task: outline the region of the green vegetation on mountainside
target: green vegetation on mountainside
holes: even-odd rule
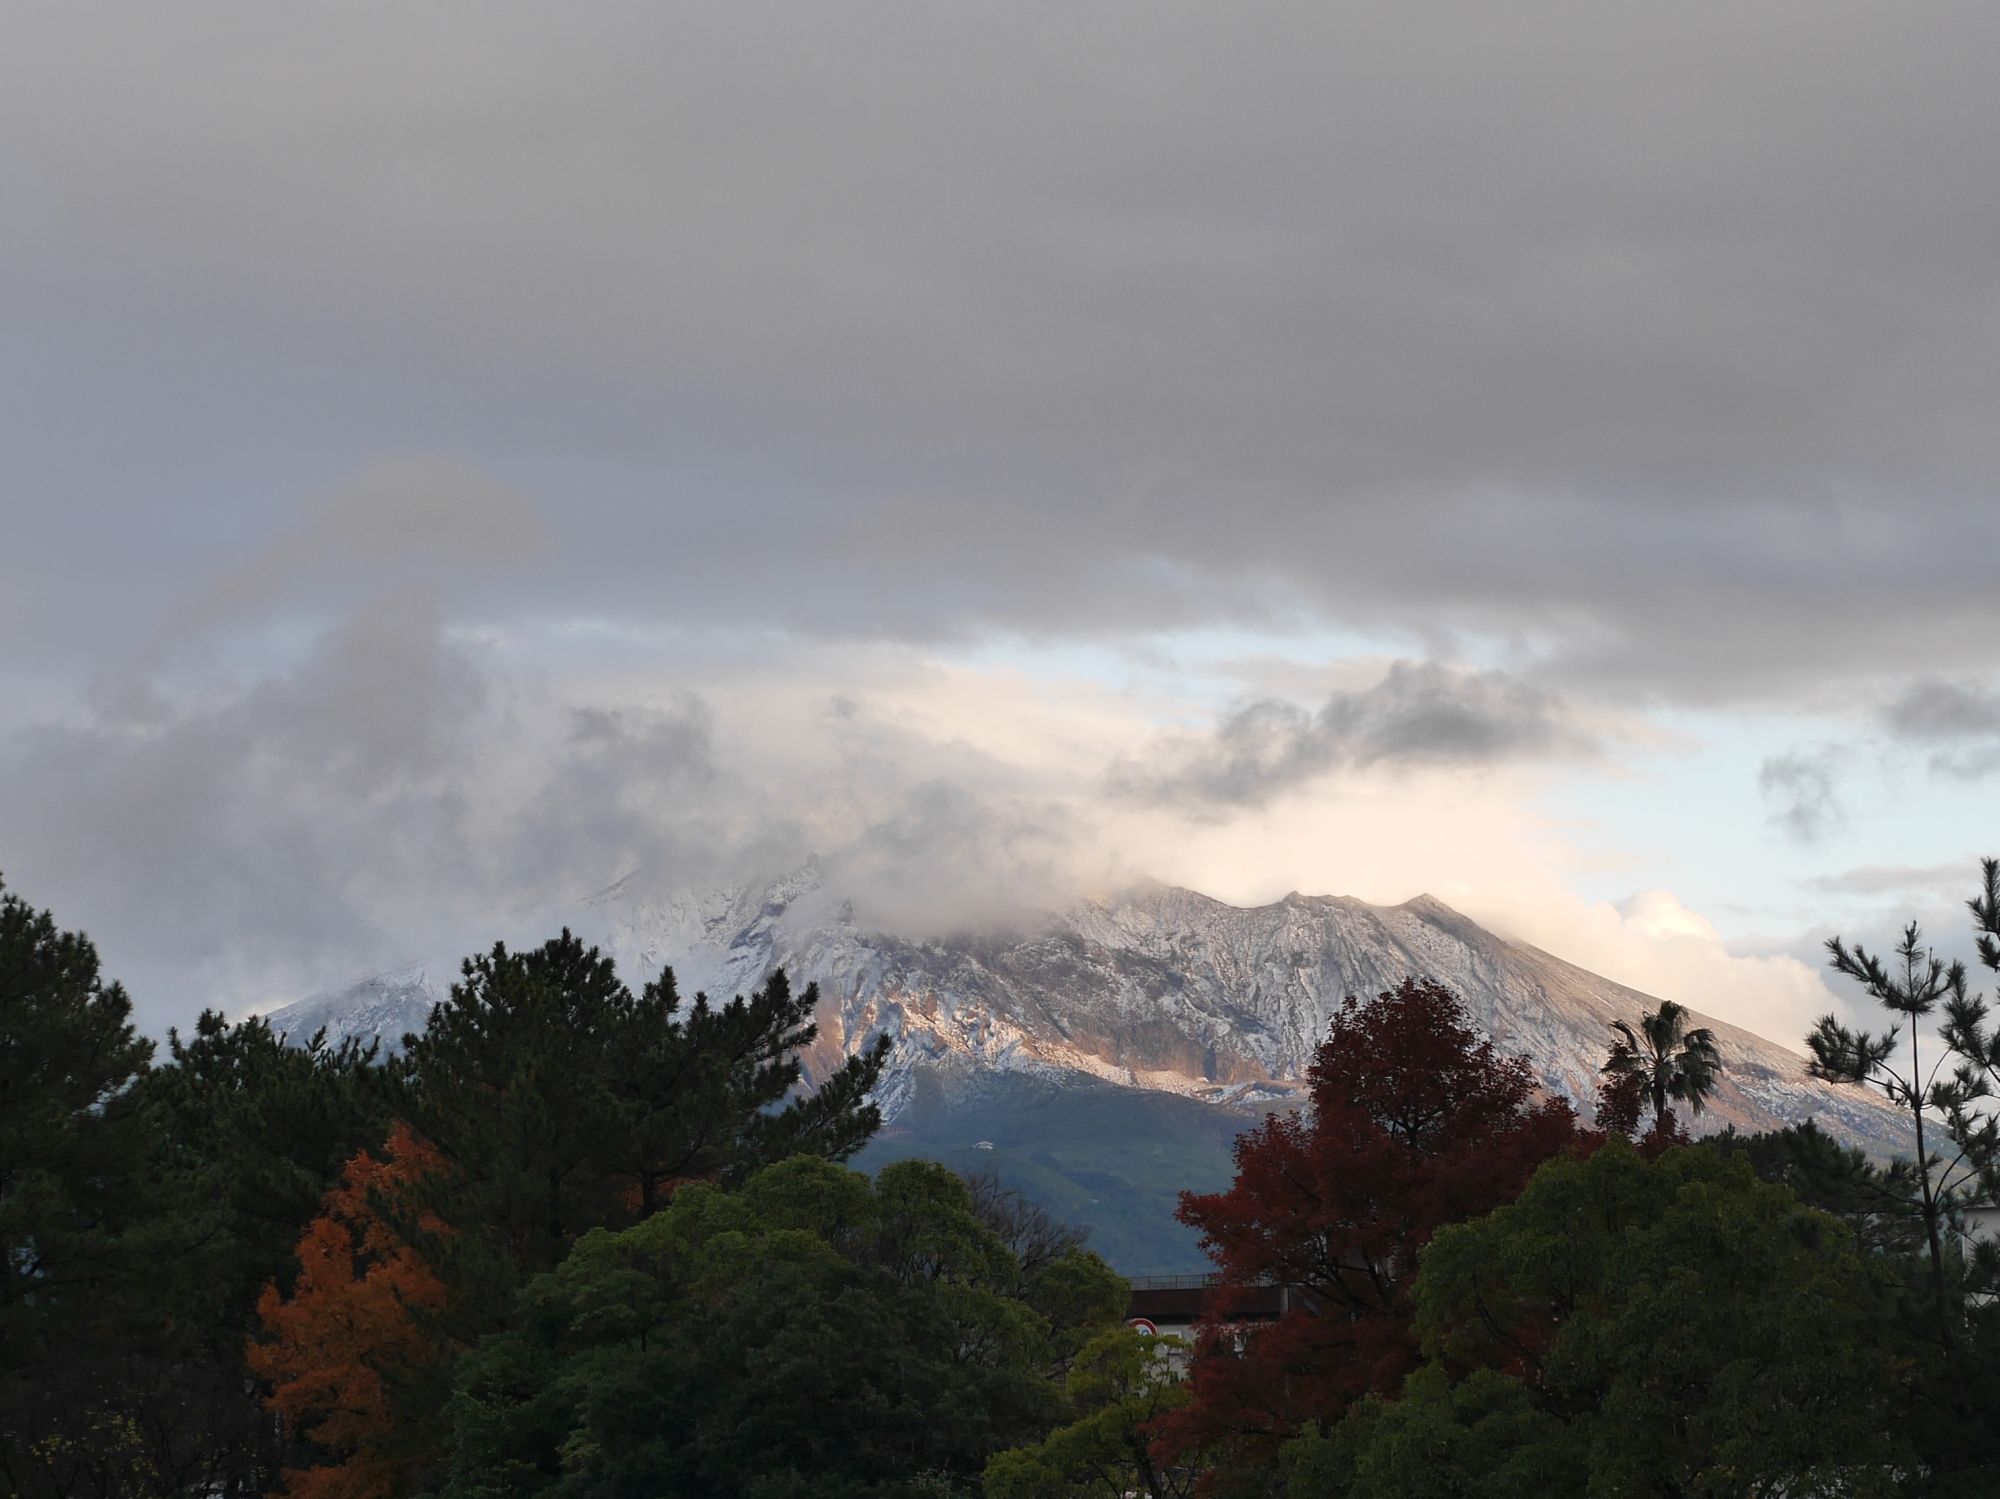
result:
[[[854,1165],[871,1172],[893,1161],[915,1158],[937,1160],[965,1174],[991,1173],[1062,1221],[1088,1229],[1090,1247],[1126,1275],[1199,1273],[1209,1269],[1194,1232],[1173,1218],[1181,1190],[1218,1191],[1232,1179],[1234,1137],[1257,1121],[1249,1116],[1182,1097],[1094,1082],[1056,1082],[1002,1074],[949,1093],[924,1083],[913,1107],[857,1154]]]

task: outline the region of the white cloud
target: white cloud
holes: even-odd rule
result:
[[[1818,1016],[1849,1009],[1849,1000],[1830,989],[1819,971],[1790,954],[1746,955],[1734,953],[1711,922],[1670,890],[1655,889],[1638,892],[1617,904],[1583,901],[1563,889],[1543,886],[1537,898],[1505,897],[1474,903],[1495,921],[1528,941],[1582,967],[1664,999],[1673,999],[1701,1013],[1728,1021],[1798,1052]]]
[[[1191,823],[1174,811],[1104,798],[1103,768],[1152,744],[1160,723],[1188,706],[1100,680],[971,664],[901,647],[850,652],[776,636],[709,643],[668,678],[637,665],[579,671],[604,637],[593,631],[450,633],[418,596],[367,608],[291,664],[189,706],[137,689],[18,742],[0,801],[10,874],[29,895],[99,933],[151,1016],[170,1018],[203,1001],[239,1006],[341,979],[356,971],[483,943],[634,868],[666,886],[767,874],[815,851],[863,919],[914,932],[998,922],[1148,876],[1249,905],[1298,889],[1396,904],[1426,889],[1481,920],[1611,977],[1791,1042],[1827,1000],[1817,980],[1792,958],[1734,958],[1708,922],[1663,891],[1613,907],[1583,903],[1567,883],[1582,861],[1556,824],[1529,808],[1547,773],[1520,766],[1354,767],[1225,819]]]

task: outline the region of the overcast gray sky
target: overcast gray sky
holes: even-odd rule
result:
[[[0,871],[97,937],[157,1024],[211,1000],[237,1009],[467,940],[642,864],[668,879],[725,878],[819,850],[896,919],[939,921],[1153,873],[1246,901],[1301,886],[1396,900],[1427,887],[1569,956],[1781,1031],[1825,995],[1799,958],[1824,929],[1948,907],[1947,870],[2000,843],[2000,594],[2000,192],[2000,11],[1988,4],[1541,5],[81,5],[10,7],[0,51]]]

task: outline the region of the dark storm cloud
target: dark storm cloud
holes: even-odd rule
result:
[[[505,600],[449,593],[446,606],[781,623],[817,635],[1118,634],[1172,624],[1329,620],[1366,629],[1494,632],[1593,693],[1698,699],[1791,691],[1831,671],[1991,665],[1993,608],[1981,569],[1999,541],[2000,195],[1993,194],[2000,9],[1788,2],[1763,5],[1427,7],[1110,4],[1090,7],[170,6],[120,15],[51,4],[14,16],[0,61],[0,294],[8,313],[0,444],[12,543],[0,558],[0,628],[16,643],[91,584],[98,604],[39,645],[46,670],[144,636],[200,560],[284,547],[311,495],[386,454],[448,452],[535,499],[550,545]]]
[[[1831,751],[1798,750],[1767,758],[1762,764],[1758,783],[1771,825],[1786,837],[1801,844],[1813,844],[1840,830],[1846,824],[1846,810],[1840,798],[1837,777],[1837,756]]]
[[[356,569],[366,574],[410,561],[459,567],[519,561],[533,553],[545,537],[528,501],[461,464],[437,458],[403,458],[376,463],[318,503],[294,526],[228,568],[182,612],[183,626],[209,626],[229,616],[265,611],[288,594],[351,582]]]
[[[1473,766],[1585,751],[1590,743],[1555,695],[1495,672],[1463,673],[1432,663],[1397,662],[1374,686],[1333,695],[1316,712],[1275,698],[1248,703],[1228,714],[1209,735],[1170,737],[1143,759],[1123,759],[1108,772],[1111,791],[1123,799],[1206,815],[1259,806],[1341,770]]]
[[[1929,766],[1934,773],[1964,782],[1978,780],[2000,769],[2000,693],[1981,683],[1931,678],[1912,683],[1881,710],[1881,721],[1892,739],[1909,746],[1930,749]]]

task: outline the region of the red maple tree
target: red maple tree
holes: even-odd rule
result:
[[[385,1210],[443,1165],[433,1148],[398,1123],[385,1145],[382,1160],[363,1150],[352,1159],[297,1245],[300,1271],[289,1299],[269,1284],[257,1305],[266,1336],[247,1345],[248,1366],[273,1386],[266,1403],[298,1434],[329,1454],[329,1463],[285,1470],[286,1491],[297,1499],[392,1499],[420,1460],[388,1440],[397,1430],[391,1399],[394,1379],[434,1364],[442,1352],[424,1320],[444,1308],[447,1288],[421,1254],[398,1233]],[[426,1233],[443,1231],[433,1215],[418,1219]]]
[[[1182,1196],[1178,1217],[1199,1230],[1219,1273],[1197,1332],[1189,1405],[1164,1420],[1157,1435],[1164,1457],[1205,1454],[1217,1472],[1262,1461],[1308,1420],[1332,1421],[1364,1393],[1393,1390],[1417,1361],[1409,1293],[1420,1251],[1439,1227],[1485,1213],[1513,1199],[1541,1161],[1586,1139],[1566,1102],[1541,1094],[1525,1059],[1503,1057],[1476,1033],[1460,1000],[1434,981],[1411,980],[1369,1002],[1347,999],[1310,1069],[1311,1107],[1291,1116],[1272,1115],[1236,1142],[1236,1181],[1225,1193]],[[1250,1290],[1283,1286],[1285,1307],[1275,1322],[1252,1325],[1231,1320]]]

